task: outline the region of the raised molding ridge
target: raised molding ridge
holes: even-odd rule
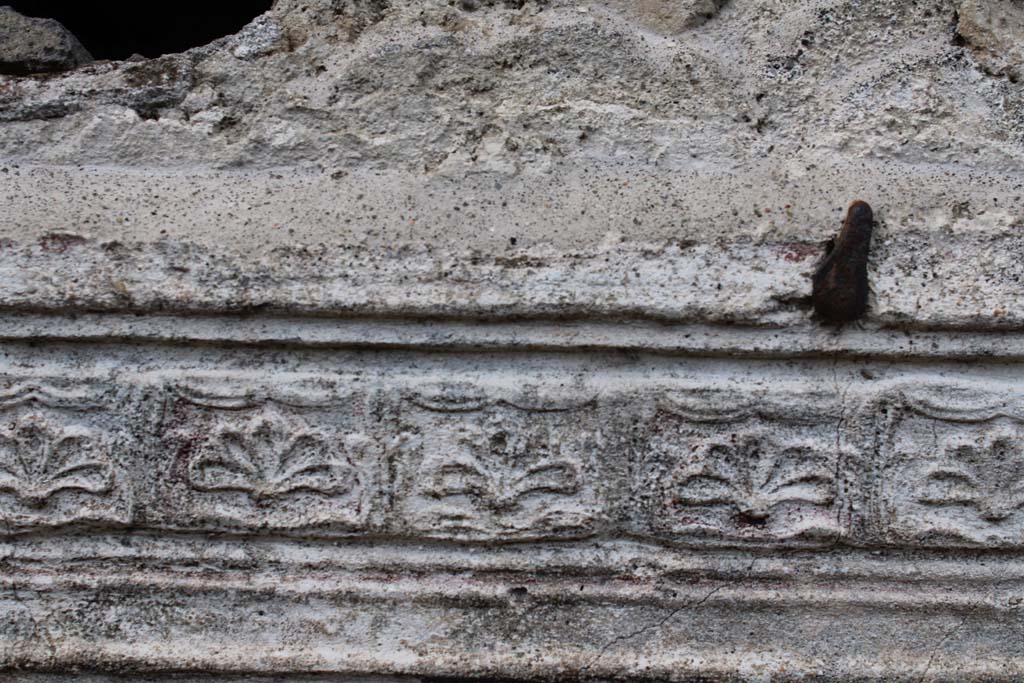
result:
[[[263,314],[222,314],[22,313],[11,312],[0,316],[0,340],[7,342],[50,342],[187,344],[277,347],[299,349],[356,349],[449,351],[511,350],[536,352],[571,351],[584,353],[626,351],[705,357],[827,359],[848,358],[940,361],[945,360],[1024,361],[1024,332],[1012,329],[922,329],[912,326],[885,327],[870,323],[852,325],[839,330],[806,322],[787,326],[738,324],[670,323],[635,320],[606,321],[582,320],[476,321],[440,318],[410,318],[286,316]]]
[[[392,249],[372,249],[359,245],[281,246],[256,254],[168,240],[133,243],[96,239],[72,233],[51,233],[31,242],[4,241],[0,252],[0,309],[12,312],[89,313],[171,313],[195,316],[214,313],[452,319],[495,321],[529,319],[603,321],[629,319],[676,323],[719,323],[770,326],[805,325],[809,316],[810,273],[824,252],[821,242],[810,240],[779,240],[597,245],[575,251],[561,251],[544,245],[498,253],[471,248],[435,250],[428,245],[405,245]],[[998,278],[985,276],[983,263],[975,270],[946,257],[952,247],[969,254],[1018,253],[1022,248],[1019,232],[1008,229],[996,234],[964,232],[952,245],[944,235],[912,230],[888,236],[868,272],[874,287],[869,320],[893,328],[963,330],[1022,330],[1024,319],[1010,303],[1020,296],[1021,265],[1006,259]]]

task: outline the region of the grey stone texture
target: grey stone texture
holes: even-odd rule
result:
[[[1020,3],[999,0],[495,1],[282,0],[234,36],[157,60],[93,63],[60,75],[0,77],[0,679],[20,681],[363,681],[462,680],[681,681],[1020,680],[1024,673],[1024,385],[1024,232]],[[823,325],[811,315],[811,274],[854,197],[871,203],[875,214],[868,315],[853,325]]]
[[[0,6],[0,74],[24,75],[68,70],[93,61],[91,56],[78,39],[57,21],[47,18],[25,17],[9,6]]]

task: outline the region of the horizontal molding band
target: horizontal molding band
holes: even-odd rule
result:
[[[841,329],[812,325],[786,327],[657,323],[646,321],[594,322],[571,320],[539,320],[508,322],[413,319],[336,318],[220,315],[139,315],[108,313],[54,315],[9,312],[0,316],[0,341],[107,343],[143,343],[243,345],[291,348],[471,351],[480,350],[547,351],[630,351],[682,355],[740,358],[857,358],[913,361],[974,359],[1024,361],[1024,331],[887,329],[868,325],[849,325]]]
[[[9,582],[34,571],[55,572],[70,563],[101,575],[148,568],[157,576],[184,578],[214,569],[227,580],[247,581],[247,576],[298,575],[309,573],[337,579],[393,573],[422,578],[427,585],[469,572],[480,579],[513,585],[524,580],[583,582],[596,591],[615,586],[615,581],[643,579],[656,586],[687,585],[695,580],[755,581],[773,585],[798,578],[811,588],[815,585],[844,586],[886,581],[906,588],[954,585],[966,593],[981,594],[996,586],[1003,592],[1024,594],[1024,566],[1016,553],[993,551],[951,551],[940,549],[887,549],[767,550],[670,548],[653,543],[610,538],[480,547],[428,539],[333,540],[262,536],[227,539],[214,536],[167,532],[159,534],[127,530],[123,532],[36,533],[0,542],[0,556]]]
[[[805,325],[809,317],[810,275],[842,221],[854,189],[873,205],[878,223],[872,242],[868,276],[873,290],[868,320],[889,326],[958,329],[1024,329],[1024,311],[1020,307],[1024,243],[1020,228],[1020,172],[864,159],[850,162],[829,157],[809,165],[768,159],[735,165],[702,160],[698,168],[607,166],[553,172],[527,169],[499,179],[485,174],[455,177],[373,168],[338,177],[311,169],[233,170],[14,165],[4,177],[0,254],[0,307],[27,311],[237,313],[505,318],[646,319],[669,322]]]
[[[746,606],[755,609],[862,608],[882,612],[1019,612],[1024,592],[1024,585],[999,583],[973,591],[956,584],[934,583],[916,586],[888,583],[814,583],[805,579],[759,585],[756,578],[739,574],[731,579],[700,579],[684,583],[625,576],[596,585],[586,577],[567,577],[557,581],[540,575],[502,578],[469,576],[464,572],[409,578],[396,575],[381,575],[336,577],[328,573],[306,572],[295,574],[272,571],[211,574],[210,569],[198,569],[194,572],[150,569],[144,576],[137,572],[115,572],[84,566],[79,576],[69,576],[58,570],[51,574],[37,570],[31,574],[14,576],[0,574],[0,596],[29,592],[35,595],[87,593],[160,595],[201,594],[216,602],[222,595],[259,597],[271,593],[280,600],[336,599],[352,604],[396,605],[422,604],[476,610],[514,605],[525,595],[538,603],[582,608],[588,605],[683,608],[699,603],[714,607]]]
[[[503,584],[501,599],[480,599],[472,575],[447,579],[449,599],[431,594],[418,601],[397,588],[387,595],[388,576],[380,576],[371,595],[295,590],[292,576],[261,585],[228,585],[146,582],[136,575],[117,582],[75,586],[65,573],[54,585],[0,585],[0,670],[61,670],[78,667],[127,673],[159,672],[344,673],[353,675],[386,672],[398,675],[582,679],[687,680],[688,676],[750,677],[751,670],[773,673],[771,680],[803,679],[826,667],[831,676],[850,674],[850,680],[901,680],[930,671],[934,676],[985,674],[985,680],[1012,680],[1024,671],[1024,661],[1016,641],[1005,636],[1020,628],[1020,609],[956,599],[943,604],[885,592],[851,606],[840,591],[833,602],[825,590],[810,600],[798,599],[802,589],[757,591],[737,582],[701,581],[654,599],[632,602],[568,599],[579,587],[564,584],[548,595],[532,586]],[[307,574],[305,584],[315,586],[323,577]]]
[[[733,680],[886,682],[913,683],[951,679],[1017,682],[1024,671],[1023,659],[1002,652],[973,657],[969,649],[989,642],[964,633],[975,624],[945,624],[948,635],[931,624],[921,628],[929,637],[918,640],[906,638],[885,651],[864,646],[860,655],[821,649],[813,653],[809,647],[822,645],[816,640],[801,652],[790,649],[748,648],[737,655],[735,644],[663,653],[637,652],[633,638],[634,650],[600,655],[596,647],[558,647],[556,652],[532,649],[499,652],[478,650],[442,651],[403,647],[388,656],[359,642],[332,642],[313,650],[240,644],[236,641],[205,642],[197,633],[194,640],[116,643],[111,641],[98,644],[82,639],[65,639],[47,648],[28,649],[0,640],[0,647],[9,647],[14,655],[0,667],[7,680],[37,682],[41,673],[28,677],[30,671],[48,672],[44,681],[63,681],[67,671],[76,671],[73,681],[96,671],[119,671],[114,679],[101,678],[102,683],[134,681],[230,680],[259,681],[315,683],[394,683],[430,680],[438,683],[504,680],[535,681],[674,681],[698,683]],[[935,645],[960,646],[953,652],[934,652]],[[167,652],[171,649],[187,653],[187,658]]]

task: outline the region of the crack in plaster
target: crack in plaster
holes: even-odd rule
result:
[[[592,660],[579,669],[578,675],[582,677],[587,670],[591,668],[616,644],[627,641],[653,630],[660,628],[670,621],[683,610],[697,608],[703,605],[716,594],[729,585],[729,581],[725,581],[708,592],[698,600],[687,602],[670,611],[669,614],[654,622],[645,625],[629,633],[617,636],[603,646],[593,658]],[[750,573],[757,561],[755,557],[745,570]]]
[[[852,383],[848,381],[841,389],[838,374],[839,353],[833,355],[832,373],[835,390],[839,398],[839,415],[836,422],[835,431],[835,470],[834,475],[836,490],[836,496],[840,497],[841,474],[843,466],[841,440],[843,429],[846,422],[846,402]],[[837,532],[832,544],[833,550],[840,544],[842,537],[842,505],[837,505],[836,514],[836,524]]]
[[[918,680],[921,683],[925,681],[937,654],[940,649],[944,646],[946,642],[963,628],[966,622],[973,612],[972,610],[964,616],[957,625],[947,631],[933,648],[930,653],[924,669]]]

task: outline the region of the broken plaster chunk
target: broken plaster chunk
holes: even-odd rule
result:
[[[285,35],[279,26],[272,20],[266,16],[259,16],[251,22],[232,38],[232,53],[236,58],[247,60],[271,54],[285,45]]]
[[[960,4],[957,32],[972,50],[980,65],[990,74],[1017,80],[1021,77],[1024,62],[1024,3],[1008,0],[965,0]]]
[[[681,2],[674,0],[614,0],[611,4],[632,15],[647,27],[664,35],[672,35],[700,27],[710,20],[724,7],[728,0],[685,0]]]
[[[0,10],[0,73],[14,75],[57,72],[75,68],[93,61],[92,57],[75,36],[55,19],[27,17],[4,5]]]
[[[211,85],[203,83],[192,89],[186,96],[181,104],[181,109],[191,116],[215,106],[219,98],[217,91]]]

